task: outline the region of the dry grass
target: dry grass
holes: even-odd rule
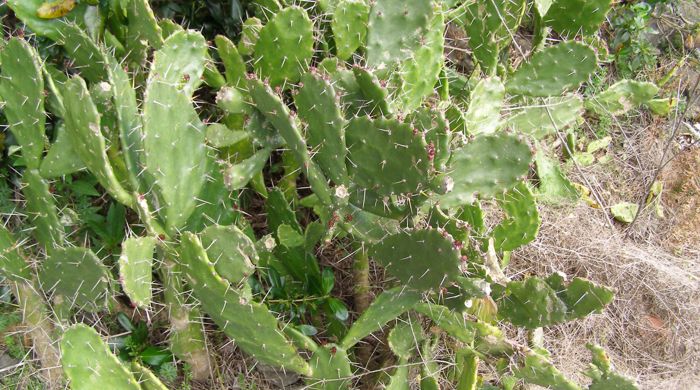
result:
[[[679,388],[680,384],[700,386],[700,288],[700,250],[695,250],[692,257],[676,257],[657,246],[626,241],[620,232],[609,228],[600,211],[581,205],[572,210],[566,209],[546,208],[542,209],[543,225],[538,240],[517,253],[509,268],[511,272],[544,275],[560,270],[571,277],[581,276],[617,289],[616,299],[602,314],[547,330],[547,346],[553,353],[557,365],[569,375],[582,379],[579,373],[586,365],[587,352],[584,347],[586,342],[597,342],[606,348],[621,371],[639,380],[643,389]]]

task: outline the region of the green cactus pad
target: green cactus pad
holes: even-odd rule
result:
[[[571,320],[584,317],[593,313],[600,313],[603,308],[613,300],[614,294],[610,288],[598,285],[586,279],[580,278],[575,278],[566,286],[562,275],[556,273],[549,276],[546,280],[547,284],[556,292],[559,297],[567,306],[567,319]]]
[[[270,157],[271,149],[266,148],[258,151],[252,156],[247,159],[226,168],[224,172],[224,180],[228,189],[232,191],[245,188],[256,175],[261,173]]]
[[[243,22],[240,40],[237,47],[240,54],[244,56],[248,56],[253,54],[255,46],[259,38],[259,34],[263,27],[261,20],[255,17],[250,17]]]
[[[548,352],[540,349],[538,350],[532,350],[525,352],[524,362],[521,363],[522,365],[514,370],[514,375],[528,383],[535,384],[547,388],[561,390],[581,390],[580,386],[565,377],[551,362]]]
[[[167,386],[161,382],[161,381],[152,371],[136,362],[137,361],[131,361],[131,371],[136,380],[139,384],[142,390],[168,390]]]
[[[56,294],[61,296],[73,306],[90,311],[98,311],[105,306],[109,292],[109,272],[105,266],[92,251],[86,248],[73,247],[56,249],[52,252],[44,263],[39,275],[44,291],[52,291]]]
[[[512,95],[538,96],[543,97],[559,95],[564,92],[577,89],[597,68],[597,57],[594,50],[590,46],[574,41],[568,41],[549,47],[534,54],[529,62],[519,67],[517,71],[509,78],[506,87],[507,92]]]
[[[364,0],[342,0],[335,6],[331,23],[336,49],[337,57],[343,60],[347,60],[356,50],[365,44],[366,39],[370,8]]]
[[[175,87],[187,97],[191,97],[202,81],[202,76],[206,61],[207,51],[207,45],[203,36],[199,32],[181,30],[174,33],[166,40],[161,48],[155,52],[149,75],[146,96],[149,92],[149,89],[160,84],[165,84]]]
[[[497,199],[500,207],[504,212],[506,216],[504,220],[492,230],[491,235],[494,240],[494,247],[496,251],[512,251],[533,241],[536,237],[541,223],[535,199],[528,185],[522,182],[512,189]]]
[[[44,135],[46,118],[44,110],[44,79],[42,74],[40,60],[35,50],[24,40],[12,37],[0,52],[0,61],[3,65],[0,80],[0,96],[4,101],[3,111],[10,129],[21,147],[23,160],[29,169],[38,169],[44,149],[45,139]]]
[[[20,243],[17,242],[10,231],[0,223],[0,274],[4,277],[18,283],[22,283],[31,279],[32,275],[30,267],[23,257],[20,248]]]
[[[303,8],[295,6],[286,8],[278,13],[262,28],[254,50],[254,66],[257,73],[264,79],[268,79],[271,86],[276,87],[286,83],[295,83],[299,81],[301,75],[307,70],[314,53],[313,23]]]
[[[41,162],[40,173],[44,178],[55,178],[71,174],[85,168],[85,165],[73,149],[72,143],[64,125],[61,123],[56,126],[54,131],[57,133],[56,137],[47,154]]]
[[[443,12],[436,12],[431,21],[429,29],[424,38],[421,47],[417,49],[412,57],[402,62],[399,71],[401,79],[401,85],[397,98],[402,112],[410,112],[420,106],[424,99],[434,94],[435,88],[444,64],[444,51],[445,41],[444,37],[445,23]]]
[[[61,340],[61,349],[62,353],[61,360],[64,371],[70,382],[71,389],[78,390],[92,390],[98,388],[132,390],[138,390],[142,389],[130,371],[116,356],[112,354],[107,345],[93,328],[83,324],[77,324],[65,331]]]
[[[470,102],[467,112],[465,114],[465,120],[468,132],[473,135],[480,134],[487,134],[495,132],[499,126],[500,120],[500,114],[504,103],[505,93],[505,87],[499,78],[496,76],[480,80],[471,93]]]
[[[115,111],[117,117],[118,123],[119,138],[121,143],[124,160],[129,173],[129,181],[133,190],[137,190],[142,194],[142,186],[139,177],[143,171],[143,164],[141,152],[143,149],[142,143],[143,133],[141,117],[139,114],[136,93],[128,74],[114,57],[107,56],[108,63],[107,67],[108,77],[112,87]]]
[[[258,262],[259,258],[253,242],[246,234],[233,225],[227,226],[212,225],[206,229],[201,233],[201,240],[208,257],[213,264],[218,274],[234,286],[239,286],[244,284],[249,276],[255,271],[255,266]]]
[[[406,360],[410,359],[415,353],[419,345],[425,338],[424,332],[420,323],[413,319],[409,319],[408,321],[398,321],[389,334],[388,339],[388,343],[390,348],[395,355],[401,359]]]
[[[35,226],[34,236],[39,243],[48,251],[55,247],[63,245],[64,237],[64,229],[58,218],[58,214],[54,198],[49,189],[49,185],[41,176],[37,170],[25,170],[23,174],[23,179],[24,185],[23,192],[27,202],[26,206],[30,222]]]
[[[421,46],[421,39],[428,31],[434,10],[432,0],[419,0],[408,3],[402,0],[377,0],[372,3],[369,19],[367,41],[367,65],[377,67],[382,64],[388,64],[406,59],[417,49]]]
[[[599,286],[585,279],[575,278],[569,285],[565,287],[563,276],[554,274],[546,280],[533,277],[528,278],[523,281],[515,281],[509,282],[504,291],[497,291],[495,295],[501,297],[499,301],[499,316],[518,326],[522,326],[530,329],[559,323],[583,317],[592,313],[598,312],[613,299],[613,292],[608,288]]]
[[[475,58],[479,63],[484,73],[491,75],[496,71],[499,53],[510,44],[514,35],[520,25],[527,3],[523,0],[491,0],[493,1],[468,3],[460,20],[469,38],[469,44]]]
[[[384,266],[388,274],[395,277],[408,288],[423,291],[440,288],[448,285],[461,273],[460,268],[461,261],[459,252],[455,247],[453,240],[445,237],[435,229],[402,232],[388,236],[380,242],[370,247],[369,254],[375,261]]]
[[[531,329],[563,322],[566,321],[567,306],[557,295],[555,291],[542,279],[532,277],[528,278],[523,281],[517,281],[509,282],[506,288],[503,300],[499,302],[499,316],[518,326],[522,326]]]
[[[225,73],[227,85],[237,88],[244,88],[246,83],[245,79],[247,72],[247,68],[244,60],[236,47],[226,36],[218,35],[215,39],[217,50],[225,69]]]
[[[548,156],[546,152],[540,149],[535,155],[536,171],[540,182],[537,193],[538,199],[548,202],[555,203],[575,200],[579,198],[579,194],[577,190],[562,171],[559,165],[558,161]]]
[[[129,238],[122,243],[122,251],[119,261],[119,272],[120,278],[124,291],[133,303],[139,307],[144,308],[151,304],[152,292],[153,253],[156,243],[155,238],[151,237],[139,237],[137,238]]]
[[[249,82],[249,91],[257,108],[272,124],[279,132],[286,142],[288,147],[294,152],[296,157],[303,167],[312,189],[314,192],[324,204],[330,204],[331,200],[331,192],[324,176],[318,167],[311,159],[304,139],[288,109],[278,96],[273,93],[270,88],[260,81],[252,78]]]
[[[504,125],[512,130],[526,134],[534,138],[539,139],[543,138],[560,130],[563,130],[582,119],[583,109],[583,103],[580,96],[574,94],[561,97],[547,98],[541,103],[534,102],[512,110]]]
[[[604,91],[587,99],[585,105],[587,109],[603,114],[619,115],[648,102],[657,95],[659,88],[654,83],[629,80],[623,80],[614,84]]]
[[[406,118],[405,122],[411,124],[412,126],[425,134],[426,143],[428,144],[428,150],[434,149],[434,155],[432,164],[435,169],[441,172],[445,171],[451,153],[450,144],[452,137],[450,126],[444,113],[438,109],[423,107],[419,107],[411,112]]]
[[[155,15],[147,0],[130,0],[128,4],[127,16],[129,24],[129,39],[144,40],[148,42],[153,48],[158,49],[162,46],[164,34],[156,19]]]
[[[218,276],[198,238],[190,233],[184,233],[180,248],[183,269],[193,289],[195,295],[201,303],[203,308],[226,335],[232,338],[240,348],[262,362],[285,368],[307,376],[311,376],[311,368],[297,353],[294,347],[279,329],[280,324],[264,305],[253,301],[249,297],[235,289]]]
[[[612,6],[612,0],[556,0],[550,7],[544,20],[550,26],[561,35],[570,36],[578,34],[591,35],[596,33],[605,19]]]
[[[107,156],[104,136],[102,136],[100,115],[88,92],[85,82],[82,78],[76,76],[65,84],[63,96],[66,113],[66,129],[73,144],[73,148],[87,167],[95,176],[103,187],[118,201],[128,206],[133,205],[133,198],[123,187],[117,178]]]
[[[460,149],[454,151],[448,169],[448,176],[454,184],[453,190],[440,198],[441,205],[447,207],[454,205],[458,206],[472,203],[477,194],[482,197],[489,197],[497,195],[514,187],[528,172],[531,156],[530,147],[516,136],[505,134],[487,135],[478,137]]]
[[[167,229],[172,231],[185,224],[197,205],[196,198],[205,182],[207,163],[207,152],[205,142],[206,130],[190,100],[173,86],[158,82],[149,86],[144,103],[144,140],[146,169],[154,179],[159,194],[162,198],[160,214],[165,218]]]
[[[349,349],[361,340],[376,331],[382,329],[385,324],[409,310],[419,302],[422,297],[420,293],[408,290],[403,287],[397,287],[381,293],[355,322],[343,339],[341,345],[345,349]]]
[[[343,184],[348,186],[347,169],[345,163],[346,157],[345,132],[345,120],[339,107],[340,103],[336,95],[336,91],[330,82],[315,74],[307,73],[301,79],[302,85],[294,99],[298,114],[301,120],[306,123],[307,142],[313,151],[312,159],[316,161],[326,176],[338,185]]]
[[[386,218],[363,210],[350,204],[341,210],[345,220],[340,224],[345,231],[362,241],[369,242],[377,242],[381,240],[386,233],[399,232],[399,222],[395,219]]]
[[[431,163],[426,142],[422,135],[415,132],[410,126],[391,119],[378,119],[373,121],[365,117],[358,117],[351,120],[346,130],[346,137],[348,148],[348,170],[353,182],[376,193],[381,196],[408,194],[415,194],[427,187],[430,179]]]
[[[92,83],[96,83],[106,78],[106,62],[102,52],[97,44],[88,34],[84,29],[75,24],[68,23],[61,27],[60,37],[56,39],[56,43],[64,47],[67,54],[72,60],[75,67],[80,70],[80,75]]]
[[[415,306],[414,310],[430,318],[436,325],[456,339],[467,344],[472,344],[476,334],[470,323],[465,319],[461,313],[454,312],[443,306],[426,303],[422,303]]]
[[[352,381],[352,372],[349,358],[346,351],[339,346],[334,344],[327,344],[315,350],[309,362],[312,369],[312,376],[305,381],[310,389],[319,390],[337,390],[348,389]]]
[[[216,148],[223,148],[231,146],[250,138],[250,134],[245,131],[232,130],[223,124],[216,123],[208,125],[206,132],[206,140],[208,144]]]
[[[199,84],[205,60],[206,44],[201,34],[182,31],[175,33],[166,40],[163,47],[156,52],[144,100],[143,118],[144,130],[145,168],[154,179],[161,201],[160,213],[164,218],[168,230],[172,231],[184,225],[196,206],[196,199],[205,181],[207,164],[206,163],[205,127],[199,118],[190,97]]]
[[[505,339],[503,332],[497,327],[480,321],[470,321],[466,319],[462,313],[453,312],[449,308],[439,305],[428,303],[420,303],[414,307],[414,310],[428,317],[439,327],[456,339],[467,344],[473,344],[475,349],[479,352],[493,356],[507,355],[513,353],[513,345]]]
[[[357,66],[352,69],[359,92],[365,100],[360,104],[361,108],[360,113],[372,116],[379,116],[390,117],[393,113],[393,109],[389,100],[389,92],[381,83],[377,76],[370,70]]]
[[[638,388],[634,381],[628,378],[622,376],[614,371],[610,359],[604,349],[600,346],[588,343],[585,347],[590,350],[592,355],[592,365],[583,373],[592,379],[592,382],[588,389],[591,390],[608,390],[612,389],[619,390],[637,390]]]

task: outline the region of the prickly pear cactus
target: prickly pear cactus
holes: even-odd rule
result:
[[[457,353],[450,379],[464,389],[476,389],[485,371],[509,373],[499,379],[505,389],[519,381],[562,389],[581,388],[555,368],[547,351],[539,346],[526,347],[508,339],[497,325],[499,319],[531,331],[598,313],[614,298],[611,290],[588,280],[557,275],[519,279],[505,269],[511,252],[533,241],[539,230],[538,200],[578,197],[552,157],[545,155],[551,135],[580,122],[584,110],[622,113],[638,105],[652,105],[659,90],[654,84],[623,81],[592,97],[582,87],[599,66],[595,50],[572,36],[594,34],[610,8],[610,1],[526,1],[465,2],[446,0],[247,1],[231,8],[236,18],[251,14],[231,31],[189,30],[168,19],[159,20],[148,1],[10,1],[6,3],[33,33],[57,43],[66,62],[40,59],[32,39],[11,38],[0,48],[2,112],[21,156],[16,165],[27,218],[10,217],[7,225],[31,232],[32,238],[17,242],[9,229],[0,224],[0,273],[16,286],[28,325],[41,331],[32,333],[44,368],[57,366],[49,323],[54,316],[64,325],[79,320],[81,311],[101,313],[120,307],[112,295],[125,294],[136,308],[146,312],[161,305],[167,307],[170,351],[190,366],[194,379],[205,379],[213,372],[207,344],[226,337],[258,361],[298,373],[311,389],[386,388],[439,388],[446,367],[434,358],[438,340],[456,340]],[[73,388],[167,388],[139,362],[120,362],[90,326],[62,327],[61,353],[65,375]],[[125,232],[110,249],[80,247],[68,225],[71,213],[52,192],[51,180],[70,181],[75,175],[94,177],[103,193],[99,205],[117,202],[127,207]],[[351,316],[337,293],[333,270],[320,262],[325,251],[353,247],[355,310]],[[389,328],[388,345],[399,365],[376,378],[367,371],[366,341]],[[593,348],[594,364],[588,372],[592,389],[634,385],[613,372],[601,351]],[[460,69],[445,51],[452,49],[444,33],[454,27],[466,33],[476,71]],[[535,36],[531,53],[524,52],[513,35],[532,19]],[[373,299],[369,277],[371,260],[377,267],[381,292]],[[539,188],[528,180],[534,151]],[[549,27],[569,40],[550,45]],[[488,213],[497,207],[501,216],[494,224]],[[222,331],[214,338],[206,335],[214,326]]]

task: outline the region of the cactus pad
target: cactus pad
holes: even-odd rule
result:
[[[420,301],[422,297],[420,293],[408,290],[403,287],[397,287],[392,289],[385,291],[378,296],[361,316],[355,322],[343,339],[341,344],[345,349],[349,349],[361,340],[372,333],[380,329],[388,322],[409,310]]]
[[[81,308],[90,311],[97,311],[104,307],[109,293],[109,273],[107,269],[92,251],[86,248],[73,247],[73,248],[58,249],[54,250],[43,264],[39,277],[45,291],[52,291],[61,296],[75,307]]]
[[[446,286],[460,274],[460,254],[451,238],[445,237],[436,229],[403,232],[389,236],[380,242],[370,247],[369,254],[380,264],[384,266],[388,274],[397,278],[408,288],[423,291],[440,288]]]
[[[324,204],[330,204],[331,195],[330,190],[324,176],[318,167],[310,158],[305,141],[288,109],[278,96],[273,93],[270,88],[258,80],[252,78],[249,82],[249,91],[258,109],[272,124],[279,132],[286,142],[288,147],[292,150],[304,169],[312,189],[314,192]]]
[[[581,387],[568,379],[553,365],[547,352],[541,349],[525,351],[524,361],[522,367],[518,367],[514,372],[515,376],[524,380],[525,382],[538,385],[546,388],[562,390],[581,390]]]
[[[336,91],[331,83],[317,75],[306,73],[301,80],[302,85],[295,97],[295,103],[299,117],[307,124],[307,142],[314,152],[312,157],[327,176],[337,184],[348,184],[347,171],[345,163],[346,157],[345,134],[345,120],[340,109]]]
[[[542,138],[573,125],[582,118],[583,110],[583,104],[580,96],[574,94],[561,97],[546,98],[542,103],[518,107],[513,110],[506,121],[505,126],[517,132],[523,133],[538,139]]]
[[[500,113],[504,102],[505,94],[505,87],[498,77],[492,77],[483,79],[479,82],[471,93],[469,108],[465,114],[465,119],[468,132],[473,135],[493,133],[498,128],[500,121]]]
[[[606,114],[619,115],[648,102],[655,97],[659,90],[655,84],[648,82],[643,82],[631,80],[623,80],[614,84],[604,91],[586,100],[586,108],[602,114]]]
[[[490,197],[508,190],[516,185],[519,180],[527,174],[531,157],[530,147],[516,136],[504,134],[498,135],[480,136],[454,152],[448,168],[448,175],[454,183],[452,191],[441,197],[440,201],[443,206],[471,204],[477,194],[483,197]]]
[[[376,75],[368,69],[357,66],[354,66],[353,72],[358,90],[364,101],[360,105],[360,113],[377,117],[380,116],[390,117],[393,113],[393,109],[389,100],[389,92],[382,84]]]
[[[420,106],[423,100],[433,94],[444,64],[444,51],[445,41],[444,36],[445,22],[443,13],[438,11],[432,18],[429,29],[424,38],[421,47],[416,50],[412,57],[402,62],[398,71],[401,78],[401,85],[397,100],[399,101],[403,112],[410,112]]]
[[[47,154],[41,162],[40,173],[44,178],[53,178],[71,174],[85,168],[85,165],[75,152],[68,134],[63,124],[59,124],[55,129],[56,137]]]
[[[83,324],[77,324],[65,331],[61,340],[62,355],[61,360],[64,370],[71,383],[71,389],[78,390],[91,390],[97,388],[105,388],[131,390],[141,390],[141,388],[128,368],[123,365],[116,356],[112,354],[107,345],[93,328]]]
[[[84,163],[95,176],[103,187],[118,201],[130,207],[133,203],[133,198],[123,187],[117,178],[107,156],[104,136],[102,135],[100,114],[92,100],[84,80],[77,76],[66,82],[63,96],[66,113],[66,127],[74,149]]]
[[[526,1],[522,0],[490,0],[492,1],[467,3],[464,13],[462,23],[469,38],[469,43],[475,58],[479,63],[484,73],[490,75],[495,72],[500,52],[509,45],[515,32],[519,27],[525,8]]]
[[[425,336],[424,332],[420,323],[412,319],[405,321],[398,321],[389,334],[388,339],[388,343],[390,348],[395,355],[401,359],[406,360],[410,359],[416,350],[418,345],[424,340]]]
[[[415,133],[410,126],[391,119],[378,119],[373,121],[365,117],[359,117],[350,121],[346,131],[346,137],[349,154],[348,171],[354,182],[360,186],[375,192],[381,196],[385,196],[405,194],[415,194],[426,187],[430,178],[431,163],[426,142],[421,133]]]
[[[236,47],[226,36],[218,35],[215,40],[219,56],[224,65],[227,85],[237,88],[241,88],[245,86],[245,77],[247,73],[247,67],[241,55]]]
[[[190,98],[199,83],[205,59],[206,45],[202,36],[198,34],[185,32],[177,32],[168,38],[161,49],[156,52],[144,100],[143,118],[144,122],[144,142],[146,170],[153,177],[161,199],[161,214],[165,220],[167,229],[171,231],[184,225],[196,206],[196,198],[204,184],[206,165],[205,127],[199,118]]]
[[[278,13],[262,28],[254,50],[254,65],[255,69],[263,79],[268,79],[271,86],[276,87],[286,83],[295,83],[299,81],[301,75],[306,71],[313,56],[313,24],[303,8],[295,6],[286,8]]]
[[[504,212],[506,216],[505,220],[495,227],[491,233],[494,240],[494,248],[498,251],[511,251],[529,243],[535,239],[540,227],[541,220],[538,213],[535,199],[527,184],[521,182],[514,188],[498,198],[499,205]]]
[[[591,35],[598,31],[599,27],[605,20],[607,14],[610,10],[612,5],[612,0],[556,0],[550,7],[544,20],[550,26],[556,31],[562,35],[566,36],[580,34],[587,35]]]
[[[17,242],[9,230],[0,224],[0,274],[7,279],[20,283],[31,279],[31,270],[28,264],[23,257],[19,247],[20,243]]]
[[[307,363],[297,355],[296,350],[279,329],[280,324],[265,305],[252,301],[250,297],[233,288],[217,275],[213,265],[208,260],[205,251],[197,237],[190,233],[185,233],[180,247],[183,270],[203,308],[226,335],[232,338],[240,348],[262,362],[282,367],[307,376],[311,374],[311,370]]]
[[[572,41],[567,41],[547,48],[534,54],[529,62],[521,66],[509,79],[506,85],[507,93],[514,95],[539,96],[543,97],[559,95],[564,92],[576,89],[597,69],[597,57],[595,52],[591,47],[581,43]]]
[[[150,237],[141,237],[137,238],[129,238],[122,243],[122,251],[119,261],[119,270],[120,278],[124,291],[135,305],[142,308],[146,307],[150,304],[152,295],[152,290],[153,254],[156,242],[154,238]]]
[[[310,389],[319,390],[337,390],[348,389],[352,381],[352,372],[349,359],[346,351],[339,346],[332,344],[327,344],[315,350],[309,362],[312,369],[312,376],[306,381]]]
[[[337,57],[343,60],[347,60],[356,50],[365,44],[367,32],[367,25],[369,17],[370,7],[362,0],[341,0],[336,6],[334,10],[331,25],[336,46]]]
[[[44,134],[46,118],[44,110],[44,80],[41,70],[40,61],[36,52],[26,41],[18,38],[12,38],[0,52],[0,63],[2,63],[2,71],[0,79],[0,96],[5,102],[3,110],[8,122],[10,131],[13,133],[22,149],[22,155],[26,165],[30,170],[39,168],[44,148],[45,138]]]
[[[555,324],[582,317],[600,310],[614,298],[611,290],[597,285],[585,279],[575,278],[568,286],[564,285],[563,277],[557,274],[553,274],[546,281],[532,276],[522,281],[513,281],[508,283],[499,302],[499,316],[518,326],[523,326],[530,329]]]
[[[223,226],[213,225],[205,229],[201,234],[201,240],[209,259],[213,263],[217,273],[234,286],[239,286],[246,283],[247,279],[255,270],[255,266],[259,260],[254,244],[246,234],[234,226]]]
[[[42,178],[37,170],[25,170],[23,174],[23,180],[25,184],[23,190],[27,203],[27,208],[29,219],[35,227],[34,236],[38,242],[44,246],[48,253],[52,248],[63,245],[64,235],[64,229],[58,218],[58,214],[53,196],[50,191],[48,183]]]
[[[431,0],[419,0],[408,3],[402,0],[377,0],[372,3],[368,24],[367,49],[367,64],[374,67],[381,65],[403,60],[409,57],[411,53],[420,47],[421,38],[428,32],[434,9]]]

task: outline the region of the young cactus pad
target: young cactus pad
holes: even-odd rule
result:
[[[122,243],[122,251],[119,261],[119,268],[120,278],[124,290],[134,304],[139,307],[146,307],[151,303],[153,254],[156,243],[155,238],[151,237],[140,237],[138,238],[129,238]]]

